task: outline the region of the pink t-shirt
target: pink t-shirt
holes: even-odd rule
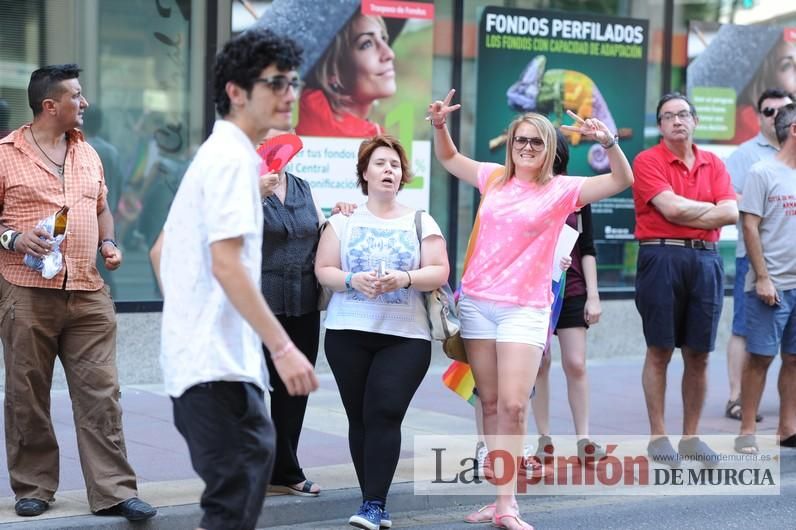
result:
[[[462,279],[462,291],[469,296],[488,300],[541,308],[550,307],[553,301],[551,289],[553,256],[559,235],[568,215],[575,210],[584,177],[558,176],[544,185],[523,182],[513,177],[503,186],[491,185],[481,205],[480,214],[480,229],[468,267]],[[502,165],[481,162],[478,173],[478,187],[482,194],[490,174]]]

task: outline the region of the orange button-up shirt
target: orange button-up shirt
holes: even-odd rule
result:
[[[69,207],[66,237],[60,246],[64,259],[64,267],[53,279],[44,279],[40,272],[23,265],[23,254],[0,248],[0,273],[8,282],[19,286],[63,289],[66,275],[66,290],[94,291],[103,287],[104,283],[96,267],[96,257],[99,236],[98,213],[105,209],[106,190],[102,164],[96,152],[85,140],[82,133],[76,128],[67,132],[67,149],[63,180],[42,161],[36,147],[28,142],[23,133],[31,124],[27,124],[0,140],[0,223],[23,233],[34,228],[39,221],[53,214],[65,205]]]

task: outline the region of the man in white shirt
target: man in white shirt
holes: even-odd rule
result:
[[[207,485],[200,502],[205,514],[199,527],[253,529],[260,513],[273,466],[275,437],[273,426],[264,406],[264,393],[269,381],[260,343],[266,344],[278,373],[291,395],[306,395],[319,386],[310,362],[293,344],[260,293],[261,246],[263,223],[258,184],[260,160],[254,148],[270,128],[288,129],[300,84],[296,70],[301,60],[301,51],[295,43],[262,29],[252,29],[229,41],[215,59],[215,104],[220,117],[207,141],[201,146],[184,177],[172,205],[162,233],[150,254],[164,297],[161,360],[166,390],[173,400],[175,424],[188,443],[193,467]]]

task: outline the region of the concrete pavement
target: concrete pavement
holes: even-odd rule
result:
[[[173,426],[170,401],[159,385],[127,385],[123,389],[124,424],[129,458],[140,479],[141,497],[160,508],[160,515],[139,528],[193,528],[199,519],[198,498],[203,487],[191,468],[185,443]],[[352,514],[361,502],[346,440],[347,422],[334,381],[329,373],[320,374],[321,387],[310,399],[299,451],[299,456],[307,476],[324,488],[320,497],[269,496],[260,524],[271,526],[327,520]],[[473,434],[473,408],[442,385],[441,378],[446,362],[438,356],[413,401],[404,423],[402,453],[388,505],[396,520],[402,512],[445,507],[452,504],[474,505],[483,500],[476,497],[417,497],[412,492],[412,457],[413,435],[434,434]],[[76,448],[68,394],[63,390],[52,392],[52,415],[61,448],[61,486],[51,510],[34,519],[16,518],[5,465],[0,470],[0,526],[11,528],[130,528],[122,518],[89,516]],[[589,361],[591,387],[591,434],[599,442],[599,435],[647,434],[648,425],[640,379],[642,359],[638,356]],[[736,434],[740,423],[723,417],[727,391],[725,357],[714,353],[709,364],[709,388],[701,426],[705,434]],[[574,434],[561,367],[555,362],[552,374],[551,425],[554,434]],[[683,360],[676,354],[670,367],[667,397],[667,431],[680,433],[682,421],[680,385]],[[776,361],[760,408],[766,419],[758,426],[760,434],[775,434],[778,406],[775,379],[780,364]]]

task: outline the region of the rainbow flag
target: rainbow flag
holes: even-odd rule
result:
[[[474,405],[475,397],[473,391],[475,384],[472,372],[468,364],[456,361],[453,361],[447,370],[443,373],[443,384],[454,392],[460,397],[472,405]]]
[[[443,384],[450,389],[460,397],[472,405],[474,405],[476,397],[473,392],[475,385],[473,374],[468,364],[456,361],[453,361],[442,376]],[[563,302],[565,287],[566,272],[565,271],[559,281],[552,282],[552,291],[554,295],[554,300],[551,309],[551,318],[548,336],[548,343],[549,343],[561,312]]]

